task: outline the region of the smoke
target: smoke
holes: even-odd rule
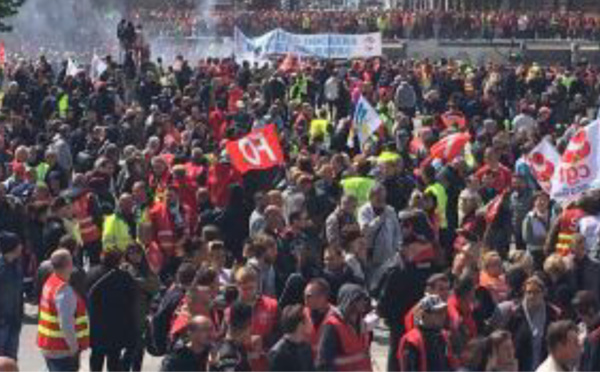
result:
[[[89,54],[94,50],[100,53],[106,53],[113,52],[118,44],[116,37],[116,27],[121,17],[121,12],[108,1],[96,1],[93,5],[93,0],[27,0],[20,10],[18,15],[8,20],[9,24],[13,25],[13,31],[3,36],[6,42],[7,53],[11,56],[25,56],[32,57],[44,53],[51,59],[63,58],[67,55],[75,57],[81,54]]]
[[[218,32],[217,27],[217,20],[214,13],[220,0],[202,0],[198,2],[197,6],[186,13],[184,24],[176,26],[179,30],[184,30],[183,32],[175,35],[162,35],[149,38],[149,42],[151,47],[153,57],[161,57],[164,61],[171,62],[175,59],[177,55],[182,55],[189,60],[193,61],[204,58],[211,57],[222,58],[231,57],[233,52],[233,41],[231,37],[221,37]]]

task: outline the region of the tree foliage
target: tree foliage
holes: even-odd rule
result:
[[[15,15],[18,13],[20,7],[24,4],[25,0],[0,0],[0,32],[8,32],[12,30],[12,26],[6,23],[6,19]]]

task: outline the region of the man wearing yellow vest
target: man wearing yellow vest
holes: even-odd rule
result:
[[[37,343],[43,354],[49,371],[79,371],[80,353],[89,347],[89,322],[84,301],[79,297],[68,283],[73,270],[73,264],[72,257],[69,251],[65,249],[58,249],[51,256],[51,263],[54,272],[44,284],[39,307],[38,339]]]
[[[447,208],[448,198],[446,190],[442,184],[436,179],[436,169],[432,166],[426,166],[423,170],[422,174],[423,180],[426,185],[425,193],[429,193],[434,195],[437,204],[436,213],[439,221],[440,233],[440,243],[447,253],[452,247],[452,240],[449,234],[447,216]]]
[[[114,213],[106,218],[103,226],[102,243],[104,252],[115,249],[124,253],[130,243],[133,243],[136,236],[136,229],[137,225],[134,210],[134,202],[131,194],[125,193],[119,197],[117,209]]]

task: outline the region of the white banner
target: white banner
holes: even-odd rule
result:
[[[280,29],[276,29],[259,37],[251,38],[244,35],[240,30],[235,29],[235,45],[234,52],[236,56],[253,56],[253,58],[260,58],[266,55],[272,55],[292,53],[300,56],[339,59],[378,57],[382,55],[382,41],[380,33],[372,33],[355,35],[335,34],[319,34],[311,35],[293,34]]]
[[[550,193],[551,187],[551,181],[560,162],[560,155],[552,143],[546,138],[545,138],[527,155],[526,160],[534,177],[540,186],[546,193]]]
[[[600,165],[600,150],[599,146],[600,136],[600,121],[597,120],[585,127],[580,129],[571,139],[566,149],[562,155],[559,165],[552,179],[551,196],[554,200],[564,201],[572,199],[585,191],[599,186],[600,182],[598,168]]]

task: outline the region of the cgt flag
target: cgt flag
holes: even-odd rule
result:
[[[551,189],[551,182],[556,169],[560,162],[560,155],[552,143],[546,138],[545,138],[529,153],[525,159],[526,163],[528,164],[532,174],[542,189],[547,193],[549,193]]]
[[[236,141],[230,142],[225,146],[233,165],[237,170],[243,173],[253,170],[269,169],[275,166],[284,164],[284,159],[283,154],[275,128],[275,124],[271,124],[263,128],[255,130],[246,136]]]
[[[597,168],[600,167],[600,150],[599,146],[600,136],[600,121],[596,120],[585,127],[578,130],[571,139],[568,144],[566,149],[562,155],[560,161],[551,181],[551,190],[550,194],[553,199],[563,202],[571,200],[583,192],[600,185],[600,173]]]

